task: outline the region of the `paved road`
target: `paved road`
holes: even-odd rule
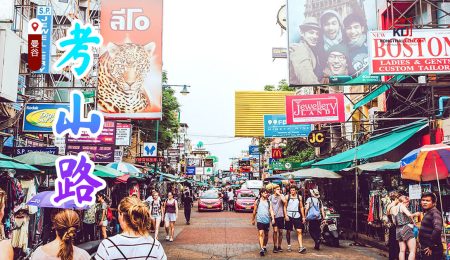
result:
[[[174,242],[168,242],[164,241],[165,235],[164,229],[160,230],[159,239],[162,243],[169,259],[248,259],[263,258],[259,256],[259,250],[256,227],[252,226],[250,222],[251,214],[247,213],[221,212],[204,212],[200,213],[194,208],[192,214],[191,225],[185,225],[183,212],[181,210],[175,231],[175,238]],[[286,252],[287,243],[284,235],[282,248],[284,249],[284,253],[272,253],[272,229],[269,234],[268,253],[264,258],[268,259],[347,259],[386,259],[385,253],[376,249],[367,247],[355,247],[350,245],[351,241],[341,241],[341,248],[334,248],[325,246],[321,246],[321,250],[317,251],[313,249],[313,241],[308,237],[304,238],[304,243],[307,249],[307,254],[298,254],[298,245],[292,242],[296,242],[296,237],[292,237],[291,241],[293,248],[293,252]]]

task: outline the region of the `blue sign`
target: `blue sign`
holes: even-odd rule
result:
[[[69,110],[69,103],[30,103],[26,105],[23,120],[23,132],[46,132],[51,133],[54,120],[56,116],[56,112],[58,108],[63,108]]]
[[[257,155],[261,154],[259,152],[259,146],[254,145],[250,145],[252,146],[249,146],[249,155]]]
[[[16,157],[17,156],[25,154],[32,152],[42,152],[51,154],[56,155],[58,155],[58,147],[17,147],[14,149],[14,153]]]
[[[284,137],[282,138],[295,137],[307,137],[312,130],[313,130],[314,126],[310,124],[300,125],[302,124],[288,125],[286,121],[286,115],[264,115],[264,137],[267,138]]]
[[[273,163],[278,161],[280,159],[269,158],[269,163],[270,165],[273,164]]]
[[[42,64],[40,69],[34,72],[38,74],[49,74],[50,72],[51,66],[50,62],[51,54],[52,35],[53,19],[52,7],[48,6],[37,6],[37,13],[36,18],[40,20],[43,26],[42,33]]]
[[[197,167],[193,166],[190,166],[186,167],[186,174],[189,175],[194,175],[196,174],[196,170],[195,168]]]

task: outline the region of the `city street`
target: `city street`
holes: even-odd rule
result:
[[[180,212],[175,231],[175,238],[174,242],[168,242],[164,241],[164,229],[160,230],[159,238],[162,242],[166,253],[169,259],[251,259],[256,258],[279,259],[364,259],[387,259],[387,253],[370,247],[358,247],[350,246],[351,241],[341,241],[341,248],[333,248],[322,245],[320,251],[313,250],[313,241],[307,235],[304,241],[308,253],[301,255],[297,252],[296,237],[292,236],[292,252],[286,252],[287,246],[284,235],[282,248],[285,252],[273,254],[272,249],[272,228],[269,234],[268,253],[265,257],[259,257],[259,248],[257,242],[257,235],[256,228],[250,224],[251,213],[219,212],[198,212],[195,206],[192,213],[191,225],[185,225],[184,216],[182,209]]]

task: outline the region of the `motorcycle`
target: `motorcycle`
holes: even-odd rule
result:
[[[326,214],[326,218],[324,222],[322,223],[321,228],[321,233],[324,243],[329,246],[335,247],[339,247],[339,240],[338,221],[339,215],[337,214],[336,213],[332,207],[325,207],[324,205],[324,209]]]

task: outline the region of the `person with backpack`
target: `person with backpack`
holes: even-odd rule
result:
[[[320,199],[320,194],[318,189],[311,189],[310,192],[311,196],[307,199],[305,204],[306,210],[306,219],[308,222],[308,227],[311,238],[314,240],[315,244],[314,249],[319,250],[320,249],[321,229],[320,227],[321,221],[324,222],[326,216],[324,210],[322,201]]]
[[[306,249],[303,245],[302,234],[302,230],[304,229],[304,225],[306,221],[304,208],[303,203],[302,196],[298,194],[298,190],[297,187],[292,185],[289,189],[289,193],[286,197],[286,202],[284,205],[285,220],[286,234],[287,243],[288,243],[287,251],[292,251],[290,241],[291,239],[290,234],[294,227],[296,229],[299,246],[298,253],[306,253]]]
[[[270,223],[275,224],[274,212],[270,203],[268,199],[269,193],[267,189],[263,188],[259,191],[260,198],[255,201],[253,213],[252,218],[252,225],[255,225],[255,218],[256,220],[256,224],[258,231],[258,235],[260,248],[260,256],[264,256],[267,251],[266,247],[268,240],[268,234],[270,226]]]
[[[150,227],[150,209],[141,200],[133,196],[129,196],[121,200],[118,209],[119,215],[118,219],[123,232],[110,238],[104,239],[99,246],[96,254],[94,258],[97,260],[128,259],[147,259],[166,260],[167,257],[160,242],[152,237],[149,233]]]
[[[164,211],[162,204],[161,197],[160,199],[159,194],[157,191],[153,191],[152,195],[152,199],[150,203],[149,204],[150,213],[151,213],[150,217],[152,225],[154,228],[155,235],[154,236],[155,239],[158,240],[158,237],[160,225]]]
[[[275,220],[275,222],[273,225],[273,240],[274,246],[273,253],[284,252],[281,248],[283,232],[283,230],[285,227],[285,223],[284,206],[286,203],[285,197],[281,194],[281,190],[280,186],[275,184],[273,187],[273,194],[268,198],[273,208]]]

